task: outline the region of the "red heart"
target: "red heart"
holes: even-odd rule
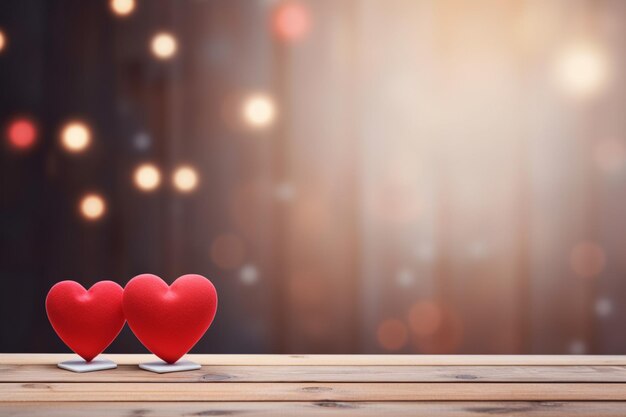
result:
[[[73,281],[61,281],[51,288],[46,299],[46,310],[50,323],[58,335],[69,348],[89,362],[108,347],[121,330],[125,322],[122,305],[123,291],[122,287],[113,281],[101,281],[92,286],[88,291],[81,285]]]
[[[203,276],[192,274],[181,276],[170,286],[157,276],[149,274],[141,274],[129,281],[124,290],[123,307],[129,326],[144,346],[158,357],[169,363],[174,363],[194,346],[212,324],[217,308],[217,296],[215,288],[211,282]]]

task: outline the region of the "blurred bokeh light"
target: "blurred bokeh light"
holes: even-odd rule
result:
[[[152,39],[150,44],[151,50],[155,57],[165,60],[173,57],[176,53],[178,47],[176,38],[172,34],[165,32],[161,32],[154,35]]]
[[[180,191],[184,193],[190,192],[194,190],[197,186],[199,181],[197,171],[193,167],[189,166],[182,166],[177,168],[174,172],[172,179],[174,186]]]
[[[254,127],[264,127],[270,125],[273,121],[275,117],[275,112],[276,112],[274,104],[270,97],[262,94],[257,94],[249,97],[244,101],[242,110],[245,121]]]
[[[130,15],[134,10],[136,5],[134,0],[110,0],[110,5],[111,9],[116,15],[124,17]]]
[[[86,194],[80,201],[80,212],[85,219],[89,221],[94,221],[99,219],[105,214],[106,208],[106,203],[104,199],[101,195],[95,194]]]
[[[2,185],[0,189],[0,277],[10,291],[0,292],[0,330],[0,351],[61,351],[65,349],[48,324],[42,302],[51,283],[70,278],[87,285],[103,277],[124,284],[137,273],[155,273],[170,282],[186,272],[210,276],[221,297],[215,324],[195,349],[203,353],[510,353],[545,354],[570,353],[625,354],[626,334],[620,330],[626,320],[626,222],[626,123],[625,75],[626,1],[609,1],[367,0],[176,0],[2,0],[0,6],[0,112],[4,146],[0,146]],[[108,351],[132,353],[142,348],[132,334],[123,332]]]
[[[133,178],[135,184],[140,190],[145,191],[153,191],[160,185],[161,181],[161,173],[159,169],[156,165],[148,163],[139,165],[135,170]]]
[[[606,54],[600,46],[592,44],[588,42],[579,42],[567,46],[559,54],[556,68],[558,80],[564,91],[576,97],[585,98],[601,92],[608,82],[609,76],[609,65]]]
[[[0,54],[5,48],[7,43],[7,39],[5,34],[3,30],[1,28],[0,30]]]
[[[311,23],[311,18],[308,8],[302,3],[298,1],[285,1],[278,4],[273,13],[273,28],[277,36],[282,40],[290,42],[299,41],[307,35],[310,29]]]
[[[16,118],[10,122],[6,130],[6,136],[10,146],[17,150],[26,150],[34,146],[37,138],[37,128],[35,124],[32,120],[25,118]]]
[[[62,129],[60,134],[62,146],[70,153],[79,153],[87,149],[91,142],[91,132],[89,128],[85,123],[76,121],[66,123]]]

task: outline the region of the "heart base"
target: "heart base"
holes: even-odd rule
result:
[[[80,373],[113,369],[117,368],[117,364],[114,362],[107,359],[95,359],[89,362],[85,362],[87,361],[81,359],[77,360],[73,360],[61,362],[57,364],[59,368],[70,371]]]
[[[197,363],[190,361],[182,360],[172,364],[162,361],[149,362],[145,363],[140,363],[139,366],[141,369],[161,374],[162,373],[178,372],[183,371],[197,370],[201,369],[201,365]]]

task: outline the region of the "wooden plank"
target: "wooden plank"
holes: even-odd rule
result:
[[[206,366],[196,371],[166,374],[157,374],[144,371],[133,365],[121,365],[117,369],[92,373],[79,374],[60,369],[54,365],[0,365],[0,382],[245,382],[626,382],[626,367],[622,366],[439,366],[254,366]]]
[[[355,402],[322,402],[304,403],[282,402],[250,402],[246,403],[216,402],[207,403],[199,402],[180,403],[176,402],[147,403],[143,402],[108,403],[84,403],[80,402],[62,403],[27,403],[0,403],[0,416],[27,417],[44,414],[48,417],[121,416],[143,416],[158,417],[181,416],[240,416],[251,417],[302,416],[307,417],[340,415],[346,417],[377,417],[383,415],[387,417],[401,417],[405,416],[428,417],[439,415],[450,417],[491,417],[495,415],[566,417],[623,417],[626,412],[626,404],[619,402],[488,402],[471,403],[465,402],[388,402],[384,403],[370,402],[363,403]]]
[[[317,383],[313,384],[295,383],[214,383],[207,384],[188,383],[93,383],[0,383],[0,402],[13,401],[236,401],[444,401],[620,401],[626,400],[626,384],[620,383]]]
[[[626,366],[626,355],[243,355],[221,354],[189,354],[184,358],[206,365],[273,365],[330,366],[353,365],[387,366],[392,365],[436,366],[457,365],[500,365],[505,366],[534,365],[538,366],[583,365],[595,366],[600,365],[609,365]],[[1,353],[0,358],[0,364],[54,364],[65,360],[76,359],[77,355],[69,354],[13,354]],[[120,364],[132,365],[147,361],[153,361],[157,358],[150,354],[104,354],[103,356]]]

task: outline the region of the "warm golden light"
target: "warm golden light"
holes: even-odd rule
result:
[[[84,151],[91,143],[91,133],[89,128],[82,122],[68,122],[63,128],[61,132],[61,142],[64,148],[69,152],[76,153]]]
[[[198,177],[197,173],[195,169],[189,166],[181,166],[174,171],[173,178],[173,183],[176,188],[177,189],[182,192],[190,192],[194,190],[197,186],[198,182]]]
[[[156,34],[152,39],[151,44],[151,48],[153,53],[157,58],[162,59],[168,59],[175,55],[177,48],[177,43],[176,39],[172,34],[164,32]]]
[[[0,52],[1,52],[5,49],[6,43],[6,37],[3,31],[1,29],[0,31]]]
[[[135,0],[111,0],[110,3],[111,10],[118,16],[126,16],[130,14],[134,11],[135,7]]]
[[[273,101],[268,97],[264,95],[255,95],[246,99],[243,106],[243,116],[247,123],[255,127],[264,127],[270,125],[273,121],[275,117],[275,109]]]
[[[88,194],[83,197],[80,202],[80,211],[83,217],[88,220],[96,220],[100,218],[104,215],[106,208],[106,204],[104,199],[100,195],[94,194]]]
[[[134,181],[136,186],[140,189],[144,191],[151,191],[155,189],[160,185],[161,179],[161,174],[159,170],[155,165],[151,164],[143,164],[136,168],[134,175]]]
[[[556,70],[557,80],[562,89],[571,96],[582,98],[588,97],[600,92],[607,83],[609,76],[609,64],[605,53],[598,47],[588,43],[578,43],[569,46],[562,51],[557,60]]]

